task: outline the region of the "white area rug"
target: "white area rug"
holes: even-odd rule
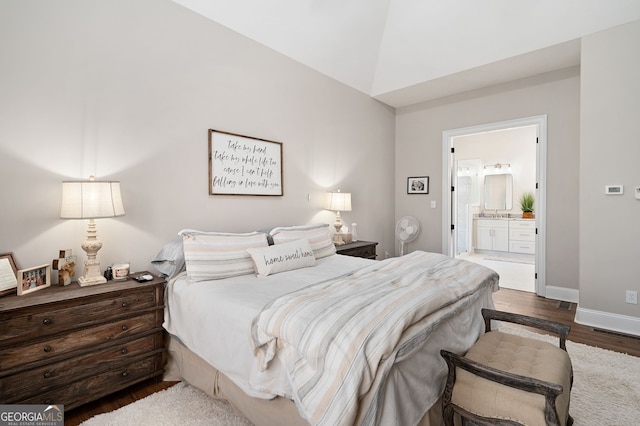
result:
[[[572,392],[570,412],[575,421],[574,426],[623,426],[640,424],[640,358],[568,341],[567,349],[573,363],[574,371],[574,384]],[[156,393],[113,412],[96,416],[81,425],[86,426],[147,426],[202,425],[225,426],[247,426],[252,424],[235,413],[228,403],[211,398],[199,390],[183,383]],[[508,332],[541,339],[557,344],[556,338],[505,326],[502,330]]]
[[[205,393],[196,388],[184,383],[179,383],[169,388],[158,392],[112,412],[98,415],[82,423],[82,426],[172,426],[180,425],[191,426],[249,426],[253,424],[242,416],[237,414],[226,401],[212,398]]]
[[[640,424],[640,358],[578,343],[567,341],[566,346],[573,365],[574,373],[574,382],[571,396],[570,413],[574,419],[574,426],[617,426],[636,425]],[[559,338],[505,326],[500,329],[503,331],[544,340],[557,345]]]

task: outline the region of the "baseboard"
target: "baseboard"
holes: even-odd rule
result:
[[[594,310],[578,307],[576,310],[575,322],[580,324],[602,329],[614,331],[621,333],[628,334],[636,336],[640,336],[640,318]]]
[[[560,287],[554,286],[546,286],[545,291],[545,297],[551,299],[570,302],[577,303],[579,302],[579,290]]]

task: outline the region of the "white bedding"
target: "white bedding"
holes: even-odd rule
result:
[[[165,293],[165,318],[163,326],[171,334],[175,336],[188,348],[223,373],[250,396],[269,399],[276,395],[264,389],[278,389],[281,396],[291,397],[290,388],[277,357],[268,370],[258,371],[251,338],[251,323],[265,305],[277,297],[312,284],[342,275],[370,264],[375,261],[354,257],[333,255],[318,260],[316,266],[289,271],[259,278],[254,275],[247,275],[219,280],[189,282],[184,273],[171,280]]]
[[[266,306],[254,322],[253,335],[256,345],[259,365],[268,370],[270,360],[278,356],[294,392],[294,399],[302,417],[315,425],[378,425],[376,418],[382,414],[385,401],[367,397],[379,394],[387,388],[386,379],[393,369],[403,368],[398,364],[420,351],[426,351],[425,344],[433,332],[446,321],[466,311],[472,303],[484,293],[497,290],[497,273],[482,266],[436,253],[415,251],[410,254],[377,262],[340,278],[330,280],[278,298]],[[418,420],[432,403],[424,397],[427,389],[440,389],[439,382],[425,375],[416,387],[406,387],[398,401],[405,401],[409,395],[419,394],[424,398],[416,403],[387,407],[395,412],[399,407]],[[405,373],[418,378],[428,364],[443,364],[438,355],[414,369]]]
[[[251,331],[252,322],[267,306],[281,296],[358,270],[357,275],[387,262],[381,262],[339,255],[333,255],[318,260],[315,266],[280,273],[259,278],[252,274],[219,280],[192,282],[183,274],[170,281],[165,292],[165,317],[164,328],[193,353],[208,363],[233,382],[249,396],[269,400],[278,395],[295,400],[289,375],[284,366],[285,356],[278,350],[265,371],[260,371],[260,364],[255,354]],[[446,377],[446,365],[438,353],[441,348],[460,353],[466,352],[483,332],[484,324],[480,311],[484,307],[493,308],[492,293],[497,290],[497,273],[487,270],[494,285],[486,285],[476,291],[457,299],[425,318],[428,324],[422,320],[405,330],[397,346],[398,350],[390,361],[394,364],[374,377],[375,384],[358,403],[357,424],[374,425],[417,425],[442,394]],[[446,278],[452,287],[466,283],[465,274],[458,274],[458,285],[454,276]],[[299,411],[303,419],[309,420],[306,415]],[[477,268],[486,269],[476,264],[470,264]]]

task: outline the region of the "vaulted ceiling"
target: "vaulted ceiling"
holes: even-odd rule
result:
[[[640,1],[636,0],[215,0],[173,0],[184,6],[316,70],[394,107],[398,107],[492,85],[578,64],[580,60],[580,38],[603,29],[640,19]]]

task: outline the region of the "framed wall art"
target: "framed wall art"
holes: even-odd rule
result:
[[[209,129],[209,195],[246,195],[283,196],[283,168],[282,143]]]
[[[15,294],[17,290],[17,277],[18,268],[12,253],[4,253],[0,255],[0,296]]]
[[[19,270],[17,274],[18,285],[17,290],[17,295],[23,295],[46,288],[51,286],[51,268],[49,264],[46,264],[38,266],[32,268]]]
[[[423,176],[421,177],[408,177],[407,186],[407,194],[429,194],[429,176]]]

